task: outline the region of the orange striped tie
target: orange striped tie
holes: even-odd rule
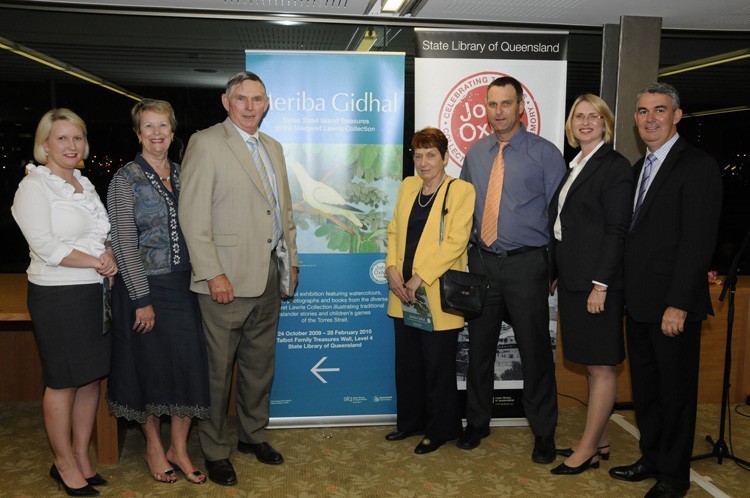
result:
[[[482,220],[481,239],[488,247],[492,245],[498,237],[498,221],[504,176],[504,163],[503,152],[509,142],[498,142],[499,146],[498,152],[493,164],[490,176]]]

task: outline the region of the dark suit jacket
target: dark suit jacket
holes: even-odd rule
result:
[[[593,280],[606,284],[613,290],[623,289],[622,271],[624,243],[631,217],[633,181],[630,162],[605,142],[587,162],[570,187],[561,213],[562,241],[555,240],[553,229],[558,212],[558,200],[562,187],[567,180],[568,172],[552,198],[549,209],[551,262],[554,276],[559,277],[559,284],[571,291],[591,291]]]
[[[722,187],[718,165],[710,156],[679,138],[670,151],[653,180],[626,241],[624,276],[626,309],[631,318],[639,322],[660,323],[665,309],[670,305],[688,312],[687,321],[698,321],[713,313],[707,281],[707,273],[716,241],[722,194]],[[637,182],[644,161],[643,157],[634,166],[634,177]]]

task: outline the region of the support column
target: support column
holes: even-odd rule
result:
[[[662,20],[656,17],[621,16],[620,25],[605,25],[603,35],[601,90],[602,97],[615,112],[615,148],[632,162],[643,155],[644,148],[634,124],[635,97],[640,89],[657,80],[659,63],[661,28]]]

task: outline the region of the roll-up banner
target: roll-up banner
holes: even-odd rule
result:
[[[294,300],[282,304],[277,340],[275,377],[271,395],[271,427],[392,423],[396,413],[392,320],[386,316],[388,289],[384,274],[386,229],[392,215],[403,168],[404,53],[263,52],[246,51],[246,68],[262,77],[271,103],[260,129],[282,143],[289,175],[300,258],[299,286]]]
[[[477,31],[416,29],[415,76],[415,129],[433,126],[440,128],[449,140],[447,173],[458,178],[465,154],[472,144],[493,132],[487,120],[485,104],[487,87],[496,77],[513,76],[523,85],[525,112],[521,120],[527,131],[543,136],[563,150],[565,110],[567,31]],[[493,425],[525,423],[521,399],[523,384],[520,361],[512,328],[503,322],[497,348],[495,366],[495,386],[493,402]],[[465,399],[469,336],[465,329],[459,338],[458,369],[458,384]],[[550,298],[550,334],[553,347],[556,343],[557,319],[557,295]]]

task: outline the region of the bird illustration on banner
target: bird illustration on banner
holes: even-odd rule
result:
[[[304,201],[308,203],[311,207],[323,213],[340,216],[348,220],[357,227],[361,229],[366,229],[365,225],[357,216],[357,214],[363,214],[363,211],[349,204],[343,196],[337,191],[331,187],[323,183],[312,178],[300,162],[294,161],[289,164],[291,170],[296,177],[302,190],[302,196]]]

